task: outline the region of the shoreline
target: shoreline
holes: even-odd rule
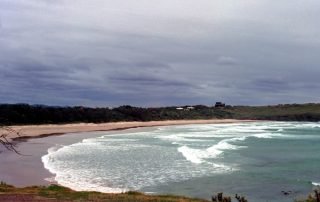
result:
[[[48,153],[48,149],[56,146],[73,144],[84,139],[100,136],[102,132],[121,133],[126,130],[140,131],[150,129],[154,127],[176,125],[201,124],[226,124],[252,122],[257,122],[254,120],[244,120],[222,119],[214,119],[212,120],[194,120],[172,121],[133,122],[122,122],[98,124],[84,123],[77,124],[47,125],[9,126],[20,133],[20,136],[12,135],[10,140],[15,142],[18,150],[23,155],[19,155],[13,152],[5,151],[0,155],[0,162],[4,163],[0,168],[0,179],[18,187],[33,185],[47,185],[54,182],[48,180],[56,176],[48,171],[44,166],[41,158]]]
[[[50,173],[50,171],[45,168],[41,158],[48,153],[48,149],[54,147],[58,148],[58,147],[70,145],[78,142],[83,139],[99,137],[102,134],[106,135],[109,134],[114,135],[126,133],[126,131],[133,132],[146,132],[154,130],[159,126],[205,124],[223,124],[226,128],[230,123],[230,127],[243,123],[258,122],[262,124],[266,121],[221,119],[223,120],[196,120],[180,121],[151,122],[129,122],[119,124],[109,123],[114,125],[115,129],[104,128],[104,130],[96,131],[97,127],[105,126],[105,124],[64,124],[64,125],[16,126],[15,127],[23,129],[29,128],[29,130],[41,127],[39,132],[43,132],[45,128],[51,128],[51,130],[57,130],[60,126],[60,130],[70,130],[80,126],[82,126],[76,130],[81,130],[80,132],[68,133],[34,135],[32,136],[24,136],[16,140],[18,148],[26,156],[20,156],[10,152],[4,152],[0,157],[0,162],[4,165],[0,167],[0,181],[4,181],[17,187],[36,186],[46,186],[51,184],[55,184],[59,185],[59,183],[54,180],[55,174]],[[127,128],[128,124],[132,127]],[[91,130],[89,131],[82,131],[84,130]],[[203,195],[205,199],[206,194]],[[151,125],[153,124],[159,124],[157,125]],[[144,193],[148,193],[148,189],[147,191]],[[188,195],[183,193],[182,195]]]
[[[150,127],[164,126],[177,125],[202,124],[221,124],[236,123],[255,122],[258,120],[248,120],[226,119],[211,119],[207,120],[175,120],[161,121],[139,122],[115,122],[95,124],[96,123],[86,123],[64,124],[57,124],[35,125],[18,125],[8,126],[15,131],[19,133],[19,135],[13,134],[8,135],[8,139],[12,141],[16,141],[28,139],[33,138],[43,138],[45,137],[62,135],[70,133],[92,132],[105,131],[110,131],[123,130],[135,128]]]

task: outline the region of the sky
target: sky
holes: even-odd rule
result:
[[[320,102],[320,28],[319,24],[320,14],[320,0],[282,0],[278,1],[260,0],[101,0],[0,0],[0,103],[21,103],[71,106],[80,105],[92,107],[130,105],[146,107],[169,106],[202,104],[211,105],[218,101],[222,101],[232,105],[269,105],[281,103],[295,103]]]

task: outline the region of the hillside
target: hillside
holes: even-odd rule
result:
[[[144,108],[128,106],[123,106],[111,109],[107,108],[70,107],[59,107],[39,105],[17,104],[0,104],[0,123],[4,125],[18,125],[41,124],[52,124],[75,123],[83,122],[88,123],[118,122],[121,121],[150,121],[173,120],[209,119],[221,119],[225,118],[238,119],[268,120],[285,121],[320,121],[320,104],[311,104],[292,104],[268,106],[237,106],[215,107],[200,105],[193,106],[188,110],[186,105],[180,108],[176,107]]]

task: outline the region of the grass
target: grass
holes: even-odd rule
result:
[[[147,195],[140,192],[130,191],[125,193],[115,194],[111,194],[96,192],[91,192],[75,191],[65,187],[57,185],[41,186],[33,186],[21,188],[17,188],[4,182],[0,182],[0,201],[11,202],[16,202],[25,201],[25,196],[29,196],[29,201],[46,202],[112,202],[210,202],[207,200],[194,198],[190,198],[182,196],[168,195]],[[296,200],[296,202],[317,202],[315,195],[312,192],[307,199],[303,200]],[[7,198],[11,196],[15,200],[3,200],[2,196]]]
[[[50,201],[54,200],[63,201],[75,201],[79,202],[86,201],[102,202],[106,201],[111,202],[209,202],[206,200],[193,198],[189,198],[180,196],[166,195],[146,195],[142,193],[130,191],[130,192],[118,194],[110,194],[95,192],[81,192],[74,191],[68,188],[57,185],[43,186],[34,186],[22,188],[17,188],[2,182],[0,184],[0,202],[1,200],[1,195],[3,196],[14,195],[16,200],[19,196],[27,195],[31,196],[35,199],[40,199],[43,201]]]
[[[233,118],[244,119],[244,118],[251,119],[279,120],[282,121],[318,121],[320,118],[320,105],[311,103],[309,104],[304,104],[300,105],[296,104],[290,104],[270,106],[259,106],[255,107],[245,106],[239,106],[227,108],[223,109],[223,111],[231,113]]]

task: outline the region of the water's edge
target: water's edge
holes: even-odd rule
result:
[[[291,148],[282,144],[290,141],[293,145],[301,142],[308,145],[311,139],[314,143],[319,140],[317,135],[319,123],[272,122],[270,123],[255,123],[171,126],[156,128],[147,132],[126,132],[115,135],[110,134],[95,138],[84,139],[80,142],[51,150],[41,158],[45,167],[56,175],[55,179],[61,184],[77,190],[83,190],[109,192],[121,192],[129,190],[137,190],[147,192],[165,193],[168,191],[174,194],[202,197],[208,197],[208,191],[198,190],[206,188],[202,184],[210,184],[210,193],[213,187],[220,190],[228,190],[232,193],[236,192],[249,193],[258,185],[253,185],[262,180],[268,188],[264,190],[267,194],[255,190],[257,197],[266,197],[272,201],[268,194],[277,191],[272,184],[278,181],[272,177],[268,177],[271,173],[283,175],[282,169],[287,169],[283,163],[290,165],[292,161],[289,156],[277,163],[283,166],[280,170],[275,167],[264,167],[274,161],[276,166],[279,156],[277,152],[284,152],[281,148]],[[305,194],[315,186],[320,179],[313,179],[307,176],[297,181],[290,182],[290,178],[283,176],[282,180],[284,181],[278,191],[292,191],[294,196]],[[156,157],[158,161],[154,162],[152,166],[144,164]],[[247,181],[244,186],[248,191],[239,189],[239,184],[242,188],[243,181]],[[230,187],[226,182],[235,180],[234,185]],[[272,151],[266,150],[269,145],[275,145]],[[298,168],[302,170],[307,169],[312,169],[314,165],[310,164],[309,168]],[[104,156],[96,156],[96,151],[100,151]],[[82,158],[87,160],[77,165],[77,159],[80,163]],[[310,158],[317,158],[311,155],[305,151]],[[298,134],[302,131],[306,130],[304,135]],[[81,157],[74,154],[80,154],[85,151]],[[64,162],[68,162],[68,167],[64,166]],[[288,172],[297,172],[288,168]],[[100,160],[101,166],[95,164]],[[283,159],[288,155],[283,153]],[[76,177],[81,173],[81,179]],[[196,181],[198,188],[193,185]],[[288,197],[281,200],[286,202]],[[254,177],[257,171],[258,178]],[[130,157],[130,153],[135,155]],[[267,159],[271,157],[275,160]],[[252,187],[250,182],[254,182]],[[294,149],[299,148],[295,145]],[[133,157],[137,159],[132,161]],[[187,194],[185,190],[189,190]]]

